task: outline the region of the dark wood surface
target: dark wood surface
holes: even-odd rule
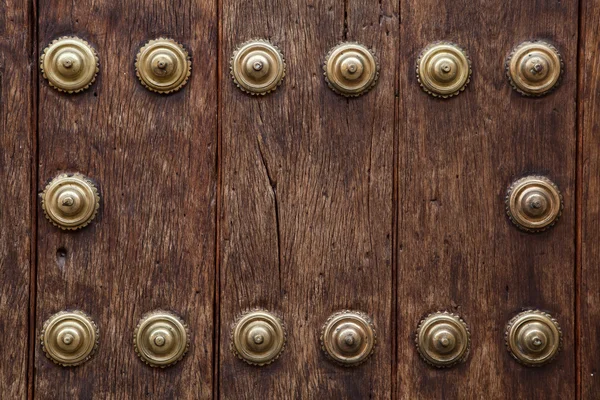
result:
[[[0,2],[0,181],[2,185],[0,192],[0,335],[3,339],[0,343],[0,398],[23,399],[27,393],[28,343],[33,337],[29,332],[30,275],[32,244],[32,200],[35,196],[32,186],[31,160],[33,156],[32,138],[35,126],[33,101],[32,70],[35,66],[31,63],[32,43],[32,10],[27,4],[19,5],[9,2]]]
[[[600,322],[600,270],[599,266],[600,254],[600,128],[600,71],[598,61],[600,45],[600,0],[584,0],[582,4],[581,35],[579,60],[580,70],[579,90],[580,170],[581,179],[579,192],[582,196],[580,207],[581,228],[580,232],[581,256],[580,294],[578,306],[580,307],[578,332],[579,338],[579,356],[578,375],[579,392],[583,399],[597,399],[600,392]]]
[[[46,221],[39,206],[37,321],[38,331],[46,318],[61,309],[80,309],[90,314],[99,326],[101,337],[96,357],[78,368],[68,369],[57,367],[36,347],[35,395],[39,398],[208,398],[213,392],[213,323],[216,203],[217,44],[218,34],[215,2],[186,0],[179,2],[85,0],[75,2],[58,0],[39,3],[39,51],[60,35],[76,34],[89,41],[99,51],[100,72],[97,82],[84,93],[69,96],[53,90],[40,78],[39,117],[39,189],[60,172],[81,172],[94,180],[100,189],[102,200],[99,215],[91,225],[78,232],[62,232]],[[182,362],[169,369],[152,369],[138,360],[132,345],[133,330],[144,313],[158,308],[170,310],[180,315],[188,324],[192,335],[190,352]],[[135,54],[146,41],[164,35],[180,42],[191,52],[193,73],[187,86],[176,94],[163,96],[149,92],[137,80],[134,70]]]
[[[576,110],[577,1],[527,1],[523,2],[463,1],[448,2],[403,0],[401,4],[400,113],[398,184],[398,277],[397,282],[398,398],[573,398],[575,388],[574,351],[574,309]],[[558,319],[564,334],[564,351],[555,363],[543,368],[531,369],[519,366],[505,350],[503,336],[505,323],[525,306],[546,310]],[[559,186],[564,196],[565,207],[562,219],[551,231],[536,235],[521,233],[511,225],[504,212],[504,194],[513,180],[531,173],[547,175]],[[538,38],[554,42],[564,57],[565,73],[562,85],[555,93],[540,99],[523,98],[510,88],[503,69],[505,59],[514,46],[525,40]],[[413,346],[414,332],[422,316],[437,309],[460,313],[472,329],[472,352],[466,363],[448,371],[429,368],[420,360]],[[456,98],[445,101],[433,99],[419,90],[414,71],[415,60],[423,47],[435,39],[459,43],[471,57],[473,68],[472,80],[467,90]]]
[[[398,47],[398,6],[389,1],[375,2],[363,0],[308,2],[262,0],[250,2],[238,0],[223,2],[222,93],[222,184],[220,292],[221,310],[220,350],[220,396],[227,399],[252,398],[389,398],[391,394],[393,355],[392,292],[393,150],[394,146],[395,64]],[[344,308],[362,310],[373,317],[379,337],[378,346],[372,359],[358,369],[345,369],[329,363],[320,351],[319,330],[329,315]],[[229,352],[230,325],[242,311],[256,307],[265,308],[279,314],[287,327],[288,343],[280,359],[270,366],[259,368],[244,364]],[[287,61],[287,73],[284,83],[275,93],[257,99],[240,92],[229,79],[229,58],[237,45],[255,37],[267,38],[280,47]],[[381,59],[381,75],[378,87],[363,98],[348,100],[332,92],[324,82],[322,64],[330,48],[344,40],[358,41],[374,49]]]

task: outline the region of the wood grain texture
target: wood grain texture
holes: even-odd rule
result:
[[[579,331],[580,335],[579,350],[579,380],[581,399],[596,399],[600,390],[600,321],[600,270],[597,263],[600,258],[600,165],[600,139],[598,135],[600,127],[600,66],[598,62],[600,43],[600,0],[587,0],[582,2],[580,52],[579,119],[580,135],[581,190],[582,200],[580,206],[581,210],[581,259]]]
[[[398,300],[398,398],[572,398],[575,393],[574,344],[575,175],[576,143],[576,63],[578,6],[576,1],[457,1],[451,2],[402,0],[401,4],[400,115],[399,145]],[[564,351],[554,363],[543,368],[531,369],[519,366],[506,351],[503,337],[505,325],[517,312],[529,307],[547,310],[559,320],[564,334]],[[536,235],[522,233],[512,226],[504,212],[505,191],[513,180],[532,173],[546,175],[558,185],[564,195],[565,207],[562,218],[552,230]],[[555,44],[563,55],[566,70],[561,87],[554,94],[538,99],[523,98],[511,89],[504,72],[504,61],[514,46],[528,39],[545,39]],[[467,362],[450,370],[434,370],[421,361],[414,347],[414,334],[420,319],[428,313],[436,310],[448,310],[462,315],[472,330],[472,350]],[[452,41],[462,46],[472,58],[473,76],[468,89],[456,98],[437,101],[421,91],[415,76],[415,62],[422,48],[436,40]]]
[[[38,286],[37,323],[38,332],[47,317],[62,309],[80,309],[90,314],[99,326],[101,336],[98,354],[84,365],[71,369],[59,368],[45,357],[40,347],[36,348],[36,398],[211,398],[213,389],[213,324],[216,200],[217,23],[215,2],[185,0],[180,2],[87,0],[77,1],[56,0],[40,3],[39,17],[40,51],[54,38],[64,35],[77,35],[89,41],[99,52],[101,69],[97,82],[83,94],[67,95],[54,91],[40,76],[39,124],[40,192],[51,178],[62,172],[81,172],[94,180],[100,189],[102,200],[99,214],[90,226],[78,232],[62,232],[46,221],[39,206]],[[133,330],[144,313],[159,308],[176,312],[188,323],[192,335],[190,351],[182,362],[169,369],[151,369],[137,358],[132,345]],[[161,36],[170,37],[185,45],[192,58],[192,74],[187,86],[176,94],[163,96],[149,92],[137,80],[134,69],[135,54],[145,42]]]
[[[334,1],[259,0],[251,2],[237,0],[223,2],[222,93],[222,185],[220,295],[221,302],[220,357],[220,396],[225,399],[258,398],[390,398],[391,391],[393,319],[392,312],[392,221],[395,73],[399,24],[396,4],[386,0],[378,2],[364,0]],[[328,362],[320,350],[319,335],[321,327],[330,314],[343,309],[362,310],[372,316],[378,333],[378,346],[372,359],[358,368],[345,369]],[[278,314],[287,326],[288,342],[283,354],[274,364],[262,368],[250,366],[235,358],[229,350],[231,324],[242,311],[255,307],[266,308]],[[238,44],[257,37],[268,39],[280,47],[287,61],[287,74],[283,85],[275,92],[263,97],[252,97],[241,92],[229,80],[229,58]],[[332,92],[324,81],[322,65],[329,48],[344,40],[360,42],[374,49],[381,61],[380,84],[364,97],[348,100]]]
[[[31,257],[31,207],[32,203],[31,164],[34,123],[31,70],[32,66],[31,4],[27,2],[3,1],[0,6],[0,180],[2,187],[0,194],[0,334],[5,340],[0,341],[0,398],[24,398],[27,394],[27,375],[29,312],[29,296]]]

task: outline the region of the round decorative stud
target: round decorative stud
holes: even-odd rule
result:
[[[356,43],[341,43],[330,50],[326,58],[323,66],[325,79],[331,89],[338,94],[348,97],[357,97],[367,92],[376,85],[379,75],[379,64],[373,52],[363,45]]]
[[[555,47],[548,43],[541,41],[527,41],[517,46],[511,53],[506,61],[506,69],[508,78],[512,87],[521,94],[527,96],[541,96],[547,94],[558,86],[563,70],[563,62],[559,53]]]
[[[422,51],[417,60],[416,71],[418,81],[423,90],[434,97],[448,98],[460,94],[466,87],[470,81],[471,73],[472,75],[471,63],[465,51],[456,45],[448,42],[436,42],[428,46]]]
[[[507,349],[518,362],[524,365],[532,367],[538,367],[546,364],[552,361],[560,351],[562,347],[562,333],[560,327],[555,319],[551,315],[538,310],[523,311],[509,321],[505,334],[505,338]]]
[[[99,70],[99,60],[95,50],[85,41],[76,37],[60,37],[49,44],[44,50],[40,59],[40,66],[43,77],[49,81],[49,85],[61,92],[76,93],[85,90],[94,82]]]
[[[321,346],[326,356],[337,364],[346,367],[358,366],[367,360],[374,351],[376,343],[376,332],[373,324],[368,315],[358,311],[341,311],[330,316],[323,326],[320,337]]]
[[[264,95],[276,89],[282,82],[285,75],[285,71],[286,67],[284,57],[280,51],[276,46],[265,40],[261,39],[249,41],[239,46],[233,53],[230,64],[230,70],[233,81],[241,90],[252,95]]]
[[[148,42],[138,51],[135,64],[136,74],[142,85],[151,91],[162,94],[168,94],[179,90],[186,84],[191,73],[191,61],[188,53],[183,46],[171,39],[165,38],[159,38]]]
[[[62,174],[54,178],[46,187],[41,196],[43,209],[47,219],[56,226],[64,230],[74,230],[82,228],[88,225],[95,217],[99,208],[100,198],[97,190],[94,184],[89,179],[78,173],[70,175],[66,174]]]
[[[559,218],[562,212],[563,206],[562,196],[559,190],[555,184],[547,178],[542,176],[528,176],[518,180],[511,185],[506,195],[506,212],[512,222],[520,229],[529,232],[534,233],[543,231],[553,226]]]
[[[42,349],[48,358],[57,364],[67,367],[71,367],[79,365],[90,359],[97,349],[99,340],[99,332],[95,323],[84,313],[80,311],[61,311],[54,315],[44,322],[40,337]]]
[[[429,315],[421,321],[417,330],[415,341],[418,351],[425,362],[437,368],[447,368],[462,362],[467,358],[470,348],[470,333],[467,324],[458,316],[454,314],[446,312],[437,312]]]
[[[190,345],[190,334],[187,325],[176,315],[167,311],[157,310],[144,315],[137,325],[133,335],[133,340],[135,351],[141,360],[151,367],[157,367],[164,368],[173,365],[182,359],[188,350]]]
[[[286,334],[284,326],[280,319],[270,312],[263,310],[255,310],[244,314],[237,320],[232,330],[232,336],[231,349],[237,357],[249,364],[254,365],[261,366],[269,364],[276,360],[284,349],[286,338]]]

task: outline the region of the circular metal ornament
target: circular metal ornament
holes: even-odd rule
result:
[[[534,233],[545,231],[551,227],[557,222],[561,215],[563,207],[563,198],[557,186],[547,178],[542,176],[527,176],[514,182],[508,190],[506,196],[506,212],[513,224],[523,231]]]
[[[341,43],[331,49],[327,55],[323,66],[325,79],[329,87],[336,93],[348,97],[356,97],[366,93],[376,85],[379,77],[379,64],[377,59],[373,52],[363,45],[356,43]]]
[[[437,312],[428,315],[421,321],[417,330],[415,342],[419,353],[424,361],[430,365],[439,368],[448,368],[465,361],[468,356],[470,349],[470,333],[467,324],[457,315],[446,312]]]
[[[558,86],[563,72],[564,65],[561,56],[555,47],[548,43],[541,41],[527,41],[517,46],[511,53],[506,61],[506,70],[508,78],[513,89],[525,96],[542,96],[549,93]]]
[[[151,91],[162,94],[167,94],[180,90],[187,82],[191,74],[191,61],[188,53],[183,46],[171,39],[165,38],[158,38],[158,39],[148,41],[139,51],[136,57],[135,67],[137,76],[142,85]]]
[[[100,197],[96,188],[92,181],[79,173],[71,174],[61,174],[54,178],[46,187],[41,195],[42,203],[42,208],[47,219],[54,225],[64,230],[74,230],[82,228],[88,225],[95,217],[99,208],[100,201]]]
[[[547,364],[553,360],[560,351],[562,347],[562,332],[558,323],[551,315],[538,310],[528,310],[520,313],[509,321],[506,328],[505,339],[507,348],[515,360],[524,365],[531,367],[538,367]]]
[[[238,358],[251,365],[262,366],[269,364],[276,360],[280,355],[285,347],[286,337],[286,333],[285,328],[282,322],[276,315],[264,310],[255,310],[244,314],[237,320],[232,330],[232,336],[231,349]]]
[[[164,368],[175,364],[182,359],[189,349],[190,343],[190,333],[188,328],[184,321],[176,315],[167,311],[157,310],[144,315],[138,324],[134,332],[133,337],[134,348],[137,355],[143,362],[152,367],[157,367]]]
[[[350,367],[357,366],[363,363],[373,354],[377,339],[374,326],[369,316],[359,311],[350,311],[348,310],[335,313],[329,317],[322,328],[320,337],[321,347],[327,357],[337,364],[346,367]]]
[[[95,50],[91,47],[89,43],[77,37],[64,36],[54,40],[44,49],[40,58],[40,68],[43,76],[51,86],[59,91],[69,93],[76,93],[85,90],[94,82],[99,70],[99,59]]]
[[[97,349],[99,340],[99,331],[96,325],[91,318],[81,311],[62,311],[53,315],[44,322],[40,337],[42,349],[47,357],[55,363],[62,366],[69,367],[73,367],[81,364],[90,359]]]
[[[448,98],[459,94],[464,91],[469,82],[472,73],[471,62],[465,51],[457,45],[447,42],[437,42],[429,45],[422,51],[418,58],[416,66],[416,71],[417,79],[422,89],[429,94],[435,97]]]
[[[276,89],[282,82],[284,78],[286,67],[285,60],[282,53],[277,47],[266,40],[260,39],[255,39],[242,44],[235,50],[231,58],[230,65],[230,73],[235,84],[243,91],[252,95],[264,95]]]

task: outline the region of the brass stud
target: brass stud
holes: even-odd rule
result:
[[[523,231],[534,233],[541,232],[550,228],[557,222],[561,215],[563,207],[563,200],[562,195],[556,185],[546,177],[540,176],[527,176],[514,182],[508,190],[506,196],[506,212],[513,224]]]
[[[377,339],[374,326],[369,316],[359,311],[351,311],[348,310],[335,313],[329,317],[322,328],[320,336],[321,347],[327,357],[338,365],[346,367],[358,366],[363,363],[373,354]]]
[[[417,60],[416,71],[418,81],[422,89],[429,94],[435,97],[448,98],[460,94],[466,87],[470,81],[472,72],[470,59],[462,48],[452,43],[446,42],[437,42],[429,45],[422,51]]]
[[[528,310],[520,313],[510,320],[506,328],[505,339],[507,349],[516,361],[526,366],[533,367],[538,367],[547,364],[553,360],[560,351],[562,347],[562,332],[558,323],[550,314],[537,310]]]
[[[331,49],[327,55],[323,66],[325,79],[331,89],[338,94],[348,97],[356,97],[366,93],[376,85],[379,75],[379,64],[377,59],[373,52],[363,45],[356,43],[341,43]]]
[[[525,96],[542,96],[549,93],[557,87],[563,72],[563,62],[559,53],[555,47],[550,44],[543,41],[527,41],[517,46],[511,53],[506,61],[506,70],[509,81],[514,90]]]
[[[88,225],[95,217],[99,208],[100,198],[97,189],[91,180],[78,173],[70,175],[66,174],[62,174],[54,178],[46,187],[41,195],[42,205],[46,218],[54,225],[64,230],[74,230],[82,228]]]
[[[235,50],[231,58],[230,65],[230,70],[233,81],[241,90],[252,95],[264,95],[276,89],[282,82],[285,75],[286,66],[284,58],[281,52],[277,47],[266,40],[260,39],[255,39],[242,44]]]
[[[276,360],[280,355],[284,348],[286,340],[286,334],[284,326],[280,319],[276,315],[264,310],[255,310],[243,314],[236,322],[232,330],[232,335],[231,350],[238,358],[251,365],[262,366],[269,364]]]
[[[183,46],[171,39],[165,38],[158,38],[158,39],[148,41],[139,51],[136,57],[135,67],[137,76],[142,85],[151,91],[162,94],[166,94],[178,91],[186,84],[191,74],[191,61],[188,53]]]
[[[69,367],[73,367],[81,364],[90,359],[97,349],[99,340],[99,331],[95,323],[86,314],[81,311],[62,311],[53,315],[44,322],[40,337],[42,349],[47,357],[55,363],[62,366]]]
[[[429,315],[421,321],[417,330],[415,342],[419,353],[424,361],[430,365],[439,368],[448,368],[465,361],[468,356],[470,349],[470,333],[467,324],[458,316],[454,314],[446,312],[436,312]]]
[[[143,362],[152,367],[157,367],[164,368],[175,364],[182,359],[189,349],[190,343],[190,333],[188,328],[184,321],[176,315],[170,312],[159,310],[155,310],[143,316],[139,322],[134,332],[133,337],[134,348],[137,355]]]
[[[77,37],[64,36],[52,41],[44,50],[40,58],[40,68],[43,76],[51,86],[59,91],[69,93],[76,93],[85,90],[94,82],[99,70],[99,60],[95,50],[91,47],[89,43]]]

